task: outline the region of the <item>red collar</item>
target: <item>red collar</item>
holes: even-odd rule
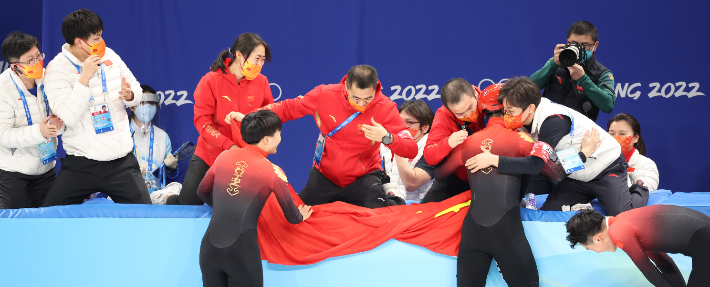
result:
[[[260,154],[266,158],[268,155],[268,153],[263,150],[255,145],[248,144],[243,148]]]
[[[636,150],[635,147],[631,146],[633,147],[628,151],[624,153],[624,156],[627,163],[628,163],[630,159]]]
[[[222,71],[218,69],[219,73],[231,83],[235,86],[240,85],[240,82],[244,82],[247,81],[245,76],[241,79],[243,80],[239,80],[238,81],[236,75],[230,73],[229,68],[229,67],[232,62],[233,58],[226,58],[223,62],[226,68],[225,67],[226,74],[220,72]]]

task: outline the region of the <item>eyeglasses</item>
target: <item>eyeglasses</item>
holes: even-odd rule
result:
[[[27,62],[13,62],[24,66],[32,66],[36,64],[40,61],[41,61],[45,58],[45,54],[43,53],[38,53],[40,54],[36,57],[31,59]]]
[[[408,127],[409,126],[416,124],[419,124],[420,122],[409,121],[405,121],[405,123]]]
[[[575,44],[579,45],[586,50],[590,50],[595,47],[595,43],[590,44],[586,43],[581,43],[572,42],[568,42],[568,46],[570,44]]]

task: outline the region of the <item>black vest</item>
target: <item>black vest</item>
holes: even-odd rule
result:
[[[593,121],[596,121],[599,113],[599,109],[588,97],[581,87],[578,86],[576,81],[572,79],[569,70],[565,67],[560,66],[555,73],[550,78],[544,91],[543,96],[554,102],[573,109],[585,115]],[[587,61],[585,71],[595,85],[599,85],[599,78],[601,74],[608,70],[605,66],[596,61],[595,56]]]

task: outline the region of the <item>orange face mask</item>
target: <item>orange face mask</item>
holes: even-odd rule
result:
[[[100,59],[101,57],[102,59],[105,54],[106,49],[106,45],[103,39],[98,43],[96,44],[88,44],[85,40],[84,43],[85,43],[90,47],[90,51],[88,52],[84,49],[85,52],[89,53],[89,55],[99,55]]]
[[[43,60],[42,60],[31,66],[17,65],[21,67],[23,72],[27,78],[37,79],[41,79],[43,76]]]
[[[457,118],[460,120],[466,122],[477,123],[478,121],[479,116],[479,112],[477,108],[473,108],[475,109],[466,117],[462,118]]]
[[[349,102],[354,109],[361,113],[365,113],[363,112],[369,107],[372,102],[371,102],[364,106],[361,106],[354,102],[348,97],[349,98]]]
[[[254,64],[247,60],[242,68],[242,73],[247,80],[252,80],[256,78],[260,73],[262,67],[263,66]]]
[[[506,114],[504,117],[504,125],[508,128],[512,130],[516,130],[519,128],[523,127],[525,122],[529,118],[531,114],[528,114],[526,118],[522,120],[522,118],[524,112],[519,115],[515,116],[510,116]]]
[[[417,134],[420,129],[413,129],[409,128],[406,130],[408,130],[413,138],[415,138]]]
[[[633,146],[632,142],[633,136],[627,136],[625,137],[617,136],[612,137],[621,145],[621,149],[622,153],[625,153],[629,151]]]

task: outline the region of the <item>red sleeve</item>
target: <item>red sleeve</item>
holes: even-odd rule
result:
[[[321,95],[322,89],[326,86],[320,85],[309,92],[304,96],[300,96],[293,99],[288,99],[275,103],[267,105],[262,108],[256,110],[268,109],[274,111],[280,118],[284,122],[300,118],[306,115],[313,115],[320,105],[321,99]]]
[[[626,223],[616,222],[610,227],[609,234],[612,239],[612,241],[628,255],[640,271],[642,272],[649,282],[655,286],[672,286],[651,261],[643,248],[640,244],[636,234],[636,229]]]
[[[465,145],[463,143],[453,149],[448,158],[444,162],[441,166],[435,169],[435,179],[441,181],[445,179],[460,168],[464,166],[462,158],[462,152]]]
[[[231,122],[232,139],[238,147],[243,148],[247,145],[243,140],[242,136],[241,135],[241,123],[235,120]]]
[[[392,135],[393,142],[385,147],[388,148],[395,154],[404,158],[412,159],[417,156],[418,150],[417,144],[413,139],[406,127],[394,103],[391,103],[391,105],[387,111],[384,122],[382,124],[385,129]]]
[[[218,127],[220,126],[215,122],[216,112],[216,99],[213,93],[214,81],[213,77],[209,75],[205,75],[198,84],[194,93],[195,102],[194,109],[194,122],[200,136],[206,140],[210,145],[220,147],[224,150],[228,150],[234,143],[228,137],[224,136],[220,133]]]
[[[200,183],[197,190],[197,196],[206,203],[210,206],[213,206],[213,191],[215,175],[215,169],[217,166],[217,164],[213,164],[208,170],[205,176]]]
[[[423,154],[427,163],[428,164],[433,166],[439,164],[452,150],[448,143],[448,139],[452,132],[448,129],[450,119],[442,112],[437,111],[431,128]]]
[[[274,101],[270,86],[270,85],[267,78],[264,75],[265,80],[264,81],[265,83],[263,89],[264,101],[263,99],[262,107],[267,105],[270,104],[274,103]]]

